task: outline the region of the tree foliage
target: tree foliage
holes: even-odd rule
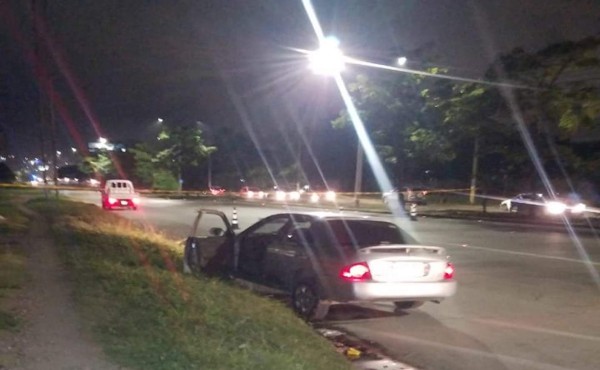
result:
[[[82,171],[94,177],[106,178],[109,174],[113,174],[116,172],[114,164],[110,154],[105,151],[98,153],[95,155],[86,156],[83,160],[82,166]]]
[[[474,155],[478,156],[482,171],[479,176],[492,188],[505,188],[510,179],[525,179],[524,183],[533,186],[537,179],[531,156],[532,151],[537,153],[544,168],[554,177],[563,176],[569,173],[592,176],[593,158],[574,152],[573,139],[576,135],[597,132],[600,113],[600,93],[597,82],[591,77],[600,75],[600,38],[587,38],[582,40],[557,43],[533,52],[517,49],[499,56],[485,75],[485,80],[498,83],[459,83],[406,74],[380,77],[376,74],[357,77],[349,86],[349,90],[381,157],[398,180],[416,178],[421,170],[432,167],[455,169],[448,175],[467,180]],[[344,110],[332,124],[343,127],[350,121]],[[527,148],[524,139],[525,133],[531,137],[533,150]],[[443,69],[430,72],[444,73]]]
[[[154,188],[173,189],[173,183],[177,184],[184,174],[185,170],[191,171],[198,166],[212,153],[217,150],[216,146],[209,146],[204,143],[201,129],[196,125],[184,125],[172,126],[164,125],[158,135],[157,142],[138,144],[132,150],[136,164],[135,174],[143,184]]]
[[[426,91],[436,86],[436,81],[428,80],[420,76],[405,74],[398,74],[393,77],[368,77],[360,74],[348,87],[356,106],[384,163],[386,163],[397,182],[414,181],[419,177],[422,171],[434,162],[445,162],[454,158],[455,154],[440,123],[438,111],[432,106],[427,104]],[[351,123],[345,109],[332,123],[335,127],[341,127]],[[440,70],[429,70],[433,73]]]

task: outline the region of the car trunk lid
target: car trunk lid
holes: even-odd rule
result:
[[[357,258],[367,263],[371,273],[373,281],[386,282],[415,282],[438,281],[444,279],[444,273],[447,263],[447,255],[445,249],[441,247],[413,245],[386,245],[363,248],[357,252]]]

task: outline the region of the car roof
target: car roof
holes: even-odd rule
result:
[[[326,211],[295,211],[293,212],[278,213],[278,215],[286,214],[289,215],[300,215],[313,217],[315,219],[324,221],[333,220],[363,221],[382,222],[395,225],[401,233],[407,244],[420,244],[420,242],[403,227],[394,220],[375,215],[362,213],[349,213]]]

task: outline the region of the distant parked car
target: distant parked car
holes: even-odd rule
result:
[[[546,198],[542,194],[538,193],[521,193],[509,199],[504,200],[500,203],[500,207],[505,210],[509,212],[516,212],[520,206],[542,206],[542,207],[546,205]]]
[[[267,192],[264,191],[256,187],[253,187],[245,186],[240,189],[240,193],[239,193],[242,198],[251,199],[263,199],[267,197]]]
[[[104,187],[101,191],[101,204],[103,209],[109,210],[115,208],[129,208],[135,210],[137,209],[140,203],[140,199],[139,195],[135,190],[131,181],[122,179],[114,179],[112,180],[107,180]]]
[[[210,188],[209,186],[209,191],[212,195],[219,196],[217,195],[222,195],[226,192],[225,188],[218,186],[212,186]]]
[[[307,212],[274,214],[259,221],[239,234],[235,234],[228,219],[221,211],[204,209],[199,211],[193,224],[195,229],[186,241],[184,256],[184,271],[204,272],[208,274],[244,280],[279,291],[290,296],[294,310],[303,317],[320,319],[325,316],[330,305],[338,303],[393,302],[398,309],[416,308],[427,301],[438,302],[455,294],[457,284],[454,278],[454,269],[444,248],[420,245],[395,224],[385,219],[361,214],[354,215],[335,213]],[[198,234],[202,221],[204,226],[211,214],[213,219],[211,225],[215,225],[215,217],[220,218],[222,227],[212,227],[207,235]]]
[[[586,205],[577,198],[570,197],[568,198],[557,198],[551,199],[540,193],[521,193],[509,199],[504,200],[500,203],[500,207],[510,212],[516,212],[531,215],[538,215],[542,214],[549,215],[575,215],[583,213],[586,209]]]
[[[404,203],[414,203],[418,205],[426,205],[426,196],[428,192],[426,188],[410,187],[404,187],[402,188],[395,188],[390,191],[386,192],[382,194],[382,198],[385,204],[388,204],[392,201],[396,201]]]

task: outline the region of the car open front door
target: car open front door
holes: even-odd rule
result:
[[[211,274],[227,273],[233,267],[233,246],[235,235],[231,225],[225,214],[221,211],[208,209],[199,209],[190,234],[186,240],[184,252],[184,272],[205,272]]]

